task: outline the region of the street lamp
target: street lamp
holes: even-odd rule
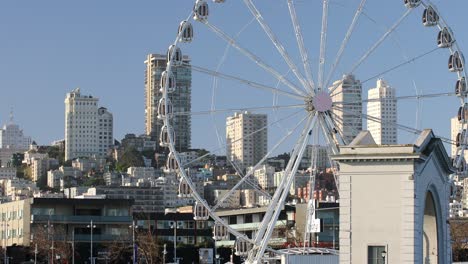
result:
[[[385,250],[381,252],[381,255],[383,260],[383,264],[387,263],[385,261],[387,253]]]
[[[93,220],[91,220],[90,223],[91,224],[86,226],[91,229],[90,234],[90,258],[91,264],[94,264],[93,251],[93,229],[96,228],[96,225],[93,225]]]
[[[132,247],[133,255],[133,264],[134,264],[138,263],[136,261],[136,252],[135,235],[135,229],[139,228],[137,227],[139,226],[135,225],[135,220],[133,220],[132,225],[129,226],[129,228],[132,228],[132,239],[133,249]]]
[[[172,230],[173,228],[174,230],[174,243],[173,241],[174,245],[174,263],[178,263],[177,258],[176,252],[177,234],[177,222],[175,221],[170,225]]]
[[[166,256],[167,252],[166,248],[166,244],[164,244],[163,257],[163,264],[167,263],[166,262]]]
[[[51,262],[54,263],[54,258],[53,260],[54,254],[54,236],[52,233],[52,244],[50,248],[51,252],[50,258],[49,256],[48,258],[48,262],[51,263]],[[47,228],[47,233],[48,241],[50,241],[50,231],[52,227],[53,229],[53,224],[50,224],[50,222],[48,219],[47,225],[44,225],[45,228]]]

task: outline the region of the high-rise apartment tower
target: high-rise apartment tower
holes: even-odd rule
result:
[[[267,153],[268,140],[267,123],[267,114],[254,114],[247,112],[242,113],[236,113],[232,116],[228,117],[226,121],[226,132],[227,154],[230,159],[240,166],[241,170],[251,166],[255,166]]]
[[[104,108],[98,108],[98,103],[99,99],[89,95],[82,95],[78,87],[66,95],[65,104],[65,160],[69,160],[80,157],[87,157],[96,156],[101,157],[106,156],[108,151],[113,145],[113,115]]]
[[[372,88],[368,92],[367,115],[370,117],[367,120],[367,130],[369,130],[376,143],[380,145],[384,145],[397,144],[397,103],[395,97],[396,92],[394,88],[390,87],[387,82],[382,79],[378,79],[376,88]]]
[[[163,97],[160,89],[161,73],[166,70],[167,60],[166,55],[154,54],[149,54],[145,62],[146,66],[145,77],[145,126],[146,134],[150,136],[154,140],[158,140],[163,124],[162,120],[157,120],[159,100]],[[176,82],[176,87],[175,91],[169,94],[169,98],[172,104],[174,113],[187,112],[191,112],[191,75],[190,58],[187,56],[183,56],[183,66],[172,67],[172,73],[174,74]],[[175,134],[175,143],[177,151],[183,151],[189,149],[191,145],[191,117],[189,114],[179,115],[175,114],[172,120],[172,124]],[[157,144],[157,152],[161,150]]]
[[[349,144],[357,135],[362,129],[362,86],[360,81],[356,79],[354,75],[344,75],[342,80],[335,81],[332,87],[337,87],[332,93],[332,97],[335,107],[332,112],[334,119],[337,123],[337,127],[340,133],[341,132],[346,143]]]

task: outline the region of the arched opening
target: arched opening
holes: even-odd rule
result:
[[[438,264],[439,249],[438,242],[438,228],[437,217],[438,217],[435,203],[434,198],[432,192],[428,191],[426,197],[425,202],[423,230],[423,263],[428,264]]]

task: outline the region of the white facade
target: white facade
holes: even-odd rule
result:
[[[376,88],[371,88],[368,92],[367,115],[376,118],[381,122],[367,118],[367,130],[369,130],[377,145],[397,144],[397,103],[395,98],[396,92],[395,88],[390,87],[387,82],[382,79],[378,79]]]
[[[240,206],[240,190],[235,190],[228,198],[224,200],[224,202],[218,207],[223,208],[239,208]],[[215,202],[216,202],[226,195],[230,190],[214,190],[214,194]]]
[[[68,160],[80,157],[105,156],[108,150],[113,144],[113,123],[112,114],[108,112],[105,108],[98,108],[98,103],[99,99],[92,96],[81,95],[79,87],[71,92],[67,94],[65,101],[65,159]]]
[[[254,114],[247,112],[243,113],[236,113],[232,116],[227,118],[226,125],[226,132],[227,154],[230,160],[234,162],[243,169],[254,165],[262,159],[267,153],[268,142],[267,123],[267,114]],[[259,131],[256,133],[252,132]]]
[[[127,169],[127,173],[130,177],[141,178],[152,178],[156,176],[156,173],[155,168],[151,167],[130,167]]]
[[[5,125],[0,130],[0,149],[4,148],[9,149],[13,149],[25,151],[28,149],[32,141],[30,137],[24,136],[23,132],[17,124],[14,124],[11,117],[10,123]]]
[[[274,180],[275,168],[267,165],[262,165],[253,172],[253,175],[257,182],[260,186],[261,187],[266,190],[274,187]],[[248,169],[251,171],[252,167]]]
[[[447,220],[449,216],[448,209],[451,167],[451,163],[441,140],[433,136],[432,130],[424,130],[414,144],[381,146],[371,145],[362,145],[344,146],[340,148],[340,155],[332,157],[340,163],[339,183],[340,195],[340,230],[339,235],[340,243],[340,264],[356,263],[383,263],[416,264],[431,263],[446,264],[451,263],[451,251],[449,226]],[[385,262],[381,254],[385,254]]]
[[[346,142],[348,144],[353,140],[362,129],[362,86],[360,81],[356,79],[354,75],[344,75],[342,80],[336,81],[333,83],[333,87],[338,86],[333,92],[334,96],[332,98],[335,107],[332,112],[337,124],[337,129],[343,135]]]

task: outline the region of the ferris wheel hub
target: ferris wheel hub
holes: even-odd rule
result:
[[[320,112],[325,112],[331,110],[332,106],[332,100],[331,96],[327,92],[321,91],[315,95],[315,96],[312,101],[312,103],[315,109]]]

